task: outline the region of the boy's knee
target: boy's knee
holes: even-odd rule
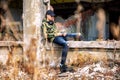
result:
[[[68,43],[67,42],[63,44],[64,47],[68,47]]]
[[[81,33],[77,33],[76,39],[79,40],[83,40],[84,38],[82,34]]]

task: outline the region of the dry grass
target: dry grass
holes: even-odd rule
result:
[[[42,65],[37,66],[33,63],[37,60],[35,59],[36,55],[35,57],[34,55],[32,59],[32,55],[29,54],[27,62],[26,60],[25,62],[24,59],[20,58],[23,56],[14,56],[17,54],[13,54],[18,50],[14,47],[10,50],[13,50],[8,54],[9,56],[6,66],[1,63],[0,64],[0,80],[88,80],[86,79],[99,80],[104,79],[108,80],[112,80],[113,78],[120,79],[119,75],[119,67],[115,66],[111,68],[105,65],[104,61],[106,61],[106,58],[103,57],[101,61],[98,58],[98,56],[92,56],[91,54],[83,52],[84,53],[78,53],[76,56],[76,61],[75,59],[72,63],[72,65],[74,65],[75,72],[68,72],[60,74],[59,68],[51,68],[47,66],[46,67],[42,67]],[[34,44],[35,45],[33,40],[33,43],[32,48]],[[30,50],[30,54],[31,52],[34,50]],[[26,53],[27,54],[28,56],[28,53]],[[28,50],[27,52],[29,52]],[[30,59],[32,60],[29,60]],[[118,77],[115,77],[116,76]]]

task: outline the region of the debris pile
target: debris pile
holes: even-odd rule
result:
[[[61,75],[60,76],[60,77],[64,77],[63,80],[116,80],[120,79],[120,71],[118,66],[115,66],[112,68],[109,67],[102,64],[104,63],[100,62],[99,63],[88,65],[86,65],[80,68],[77,68],[76,72],[72,73],[68,72],[69,73],[65,73]],[[66,75],[65,77],[64,75],[65,75]],[[62,80],[61,78],[60,80]]]
[[[74,68],[75,72],[70,72],[60,73],[59,68],[51,68],[47,67],[45,68],[46,67],[43,68],[39,67],[37,73],[38,73],[37,76],[37,80],[119,80],[120,78],[120,67],[117,65],[112,66],[114,67],[109,67],[105,65],[104,64],[103,62],[100,62],[96,63],[85,65],[81,67],[75,67],[74,65],[73,70]],[[33,74],[29,74],[28,72],[24,71],[24,67],[21,68],[23,69],[17,68],[16,67],[17,72],[15,72],[15,68],[12,66],[7,66],[0,64],[0,80],[15,80],[13,79],[18,80],[33,80]],[[15,74],[16,73],[18,74]]]

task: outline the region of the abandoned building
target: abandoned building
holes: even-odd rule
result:
[[[41,28],[42,20],[45,18],[46,10],[50,8],[50,4],[56,15],[55,16],[55,21],[57,22],[64,23],[68,23],[69,26],[64,28],[68,33],[72,33],[79,32],[85,37],[82,41],[78,41],[71,39],[70,38],[68,42],[70,47],[67,60],[67,64],[77,63],[78,62],[74,61],[79,54],[85,53],[93,55],[98,59],[96,60],[114,60],[120,63],[120,11],[120,0],[0,0],[0,32],[0,64],[1,62],[5,65],[12,62],[9,61],[11,60],[10,55],[12,55],[14,60],[29,62],[29,58],[32,65],[34,61],[35,63],[34,67],[35,66],[41,65],[43,63],[47,64],[46,60],[49,56],[51,62],[55,60],[57,61],[53,64],[50,64],[50,66],[57,66],[59,61],[60,60],[56,60],[60,57],[61,49],[61,47],[55,44],[43,41],[43,37],[41,34]],[[81,19],[79,23],[75,23],[71,24],[74,20],[74,16],[76,15],[77,9],[79,12],[78,5],[82,8],[80,12],[81,14]],[[103,12],[99,14],[99,8]],[[104,26],[100,29],[99,26]],[[102,15],[102,17],[99,16]],[[13,56],[16,55],[18,56]]]

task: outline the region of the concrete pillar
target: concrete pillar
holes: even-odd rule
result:
[[[45,7],[43,3],[43,0],[23,0],[23,28],[24,32],[23,30],[24,38],[24,59],[28,58],[27,59],[29,60],[25,62],[26,66],[28,63],[28,65],[30,64],[33,69],[31,69],[33,70],[29,72],[34,74],[33,79],[33,80],[37,80],[37,70],[36,66],[37,67],[39,62],[38,62],[40,54],[41,54],[40,48],[41,46],[40,39],[41,41],[41,34],[40,36],[41,32],[40,27],[42,23],[42,19],[44,18],[44,13],[45,13],[44,11]]]
[[[42,20],[44,16],[45,11],[44,13],[45,9],[44,11],[45,8],[44,7],[43,0],[28,0],[30,1],[26,0],[23,0],[23,22],[24,30],[23,28],[24,32],[23,35],[24,33],[24,44],[25,42],[24,48],[24,52],[30,48],[31,46],[29,45],[33,44],[31,42],[34,38],[35,42],[35,45],[34,45],[36,49],[36,52],[34,53],[38,54],[36,53],[40,54],[40,49],[39,51],[40,45],[40,37],[41,39],[40,32],[41,34],[40,29],[40,28],[42,21]]]

